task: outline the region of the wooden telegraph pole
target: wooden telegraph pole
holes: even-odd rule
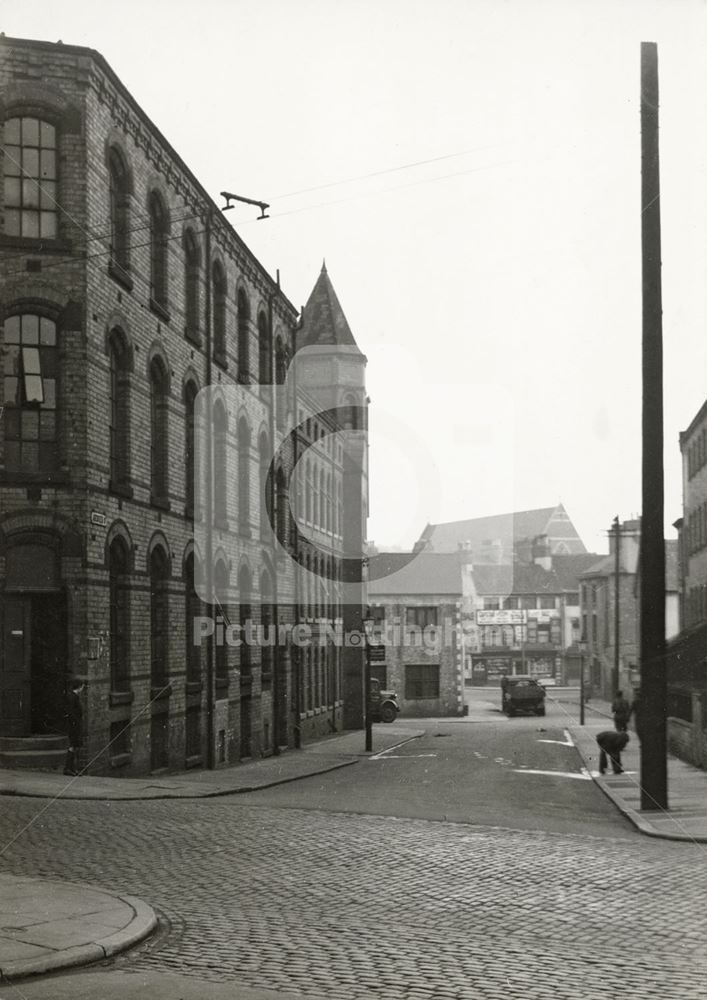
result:
[[[642,509],[640,559],[640,652],[641,674],[640,716],[641,744],[641,809],[646,810],[667,809],[665,621],[664,473],[663,468],[663,378],[660,201],[658,112],[659,96],[657,44],[644,42],[641,46],[642,280],[643,380],[642,434],[643,438],[642,471]]]

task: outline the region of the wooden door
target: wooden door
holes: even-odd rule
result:
[[[0,659],[0,734],[7,736],[23,736],[29,734],[31,706],[30,690],[31,678],[31,599],[5,596],[2,602],[2,649]]]

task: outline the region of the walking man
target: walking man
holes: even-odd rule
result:
[[[626,732],[631,712],[631,708],[628,701],[623,697],[623,691],[618,690],[612,704],[611,708],[613,715],[615,728],[617,732]]]
[[[613,773],[618,775],[623,773],[621,761],[621,752],[626,746],[629,741],[629,734],[624,731],[602,731],[596,737],[596,741],[600,749],[599,766],[600,774],[605,775],[609,758],[611,761]]]
[[[67,734],[69,743],[63,774],[75,776],[79,774],[79,751],[83,744],[83,738],[82,725],[83,713],[80,695],[84,688],[84,681],[74,677],[71,683],[66,703]]]

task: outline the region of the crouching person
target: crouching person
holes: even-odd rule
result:
[[[614,774],[622,774],[621,754],[629,741],[629,736],[627,732],[611,731],[600,732],[595,738],[600,749],[599,770],[602,775],[606,773],[608,760],[610,758]]]

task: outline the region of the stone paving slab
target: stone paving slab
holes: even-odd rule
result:
[[[150,934],[158,923],[154,911],[137,897],[115,894],[84,885],[1,874],[0,879],[0,982],[12,983],[16,979],[98,961],[132,946]]]
[[[630,742],[622,754],[623,775],[615,776],[610,773],[603,777],[598,772],[599,749],[596,743],[596,733],[612,727],[610,705],[603,701],[592,699],[585,712],[585,726],[581,727],[577,718],[578,704],[572,710],[572,717],[568,715],[567,726],[591,776],[606,795],[640,832],[648,836],[665,839],[707,843],[707,772],[671,756],[668,757],[668,809],[641,810],[640,763],[640,744],[635,732],[630,732]]]
[[[48,798],[110,800],[143,800],[169,798],[200,798],[245,793],[319,774],[354,764],[360,757],[367,756],[364,732],[358,730],[333,736],[299,750],[288,750],[276,756],[211,771],[206,770],[143,778],[124,778],[84,775],[70,778],[54,773],[42,773],[21,769],[10,770],[0,769],[0,794]],[[373,727],[372,755],[424,735],[424,728],[407,728],[381,724]]]
[[[245,986],[235,983],[217,983],[192,976],[149,970],[112,970],[88,971],[22,983],[22,1000],[205,1000],[296,1000],[301,1000],[303,995]],[[9,994],[5,996],[0,985],[0,1000],[21,1000]],[[329,991],[323,991],[321,996],[331,1000],[332,995]]]

